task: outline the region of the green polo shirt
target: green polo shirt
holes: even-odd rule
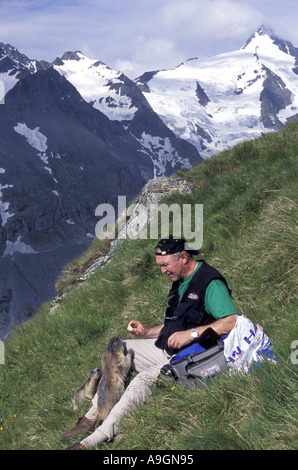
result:
[[[226,285],[222,281],[218,279],[213,279],[209,284],[206,289],[204,300],[204,305],[206,312],[212,315],[216,319],[222,318],[229,315],[238,313],[236,308],[231,298]],[[187,277],[180,283],[178,291],[180,298],[181,298],[188,286],[195,272],[199,269],[203,262],[198,262],[198,265],[193,273]]]

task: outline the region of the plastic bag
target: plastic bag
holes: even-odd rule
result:
[[[263,361],[264,357],[275,362],[276,362],[276,358],[273,354],[272,350],[273,346],[271,341],[265,333],[263,329],[259,324],[255,324],[245,316],[241,315],[236,317],[236,324],[229,334],[224,340],[224,354],[230,369],[240,370],[247,373],[249,371],[252,364],[258,366]]]

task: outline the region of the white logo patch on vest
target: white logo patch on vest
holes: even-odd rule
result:
[[[200,297],[195,293],[189,293],[188,298],[195,300],[196,300]]]

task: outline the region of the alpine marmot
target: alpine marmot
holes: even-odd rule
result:
[[[98,397],[96,418],[94,428],[95,429],[105,420],[111,410],[121,397],[124,391],[130,376],[131,365],[133,357],[133,350],[125,351],[124,344],[120,335],[118,334],[111,339],[108,345],[107,350],[102,359],[102,374],[101,379],[98,385],[97,392]]]
[[[87,399],[92,400],[96,392],[100,378],[101,378],[101,370],[98,368],[93,368],[95,369],[91,370],[90,375],[85,384],[78,389],[75,394],[72,403],[73,401],[73,409],[75,410]]]

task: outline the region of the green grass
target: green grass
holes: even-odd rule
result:
[[[231,285],[235,302],[239,311],[262,325],[272,341],[279,360],[276,365],[268,363],[246,375],[222,376],[212,385],[201,390],[186,391],[179,386],[170,384],[155,388],[148,402],[135,409],[122,420],[119,434],[113,442],[104,444],[103,449],[193,450],[208,449],[297,449],[297,365],[291,362],[291,343],[298,339],[297,316],[297,188],[298,126],[297,121],[276,133],[267,134],[254,141],[247,142],[214,157],[184,174],[196,184],[197,188],[192,194],[168,197],[165,201],[171,203],[204,205],[204,239],[200,256],[220,270]],[[77,418],[89,408],[88,404],[77,412],[72,410],[71,400],[74,392],[86,379],[91,369],[99,365],[109,339],[115,332],[129,338],[126,327],[129,320],[138,319],[148,326],[161,323],[169,286],[168,280],[161,276],[153,255],[154,240],[126,240],[119,245],[111,262],[104,268],[99,268],[89,280],[73,289],[74,283],[84,268],[106,248],[96,242],[85,255],[67,266],[59,283],[60,289],[69,291],[53,314],[49,314],[50,303],[44,304],[34,318],[17,327],[5,343],[5,364],[0,366],[0,449],[63,449],[67,444],[61,440],[61,435],[72,426]]]

